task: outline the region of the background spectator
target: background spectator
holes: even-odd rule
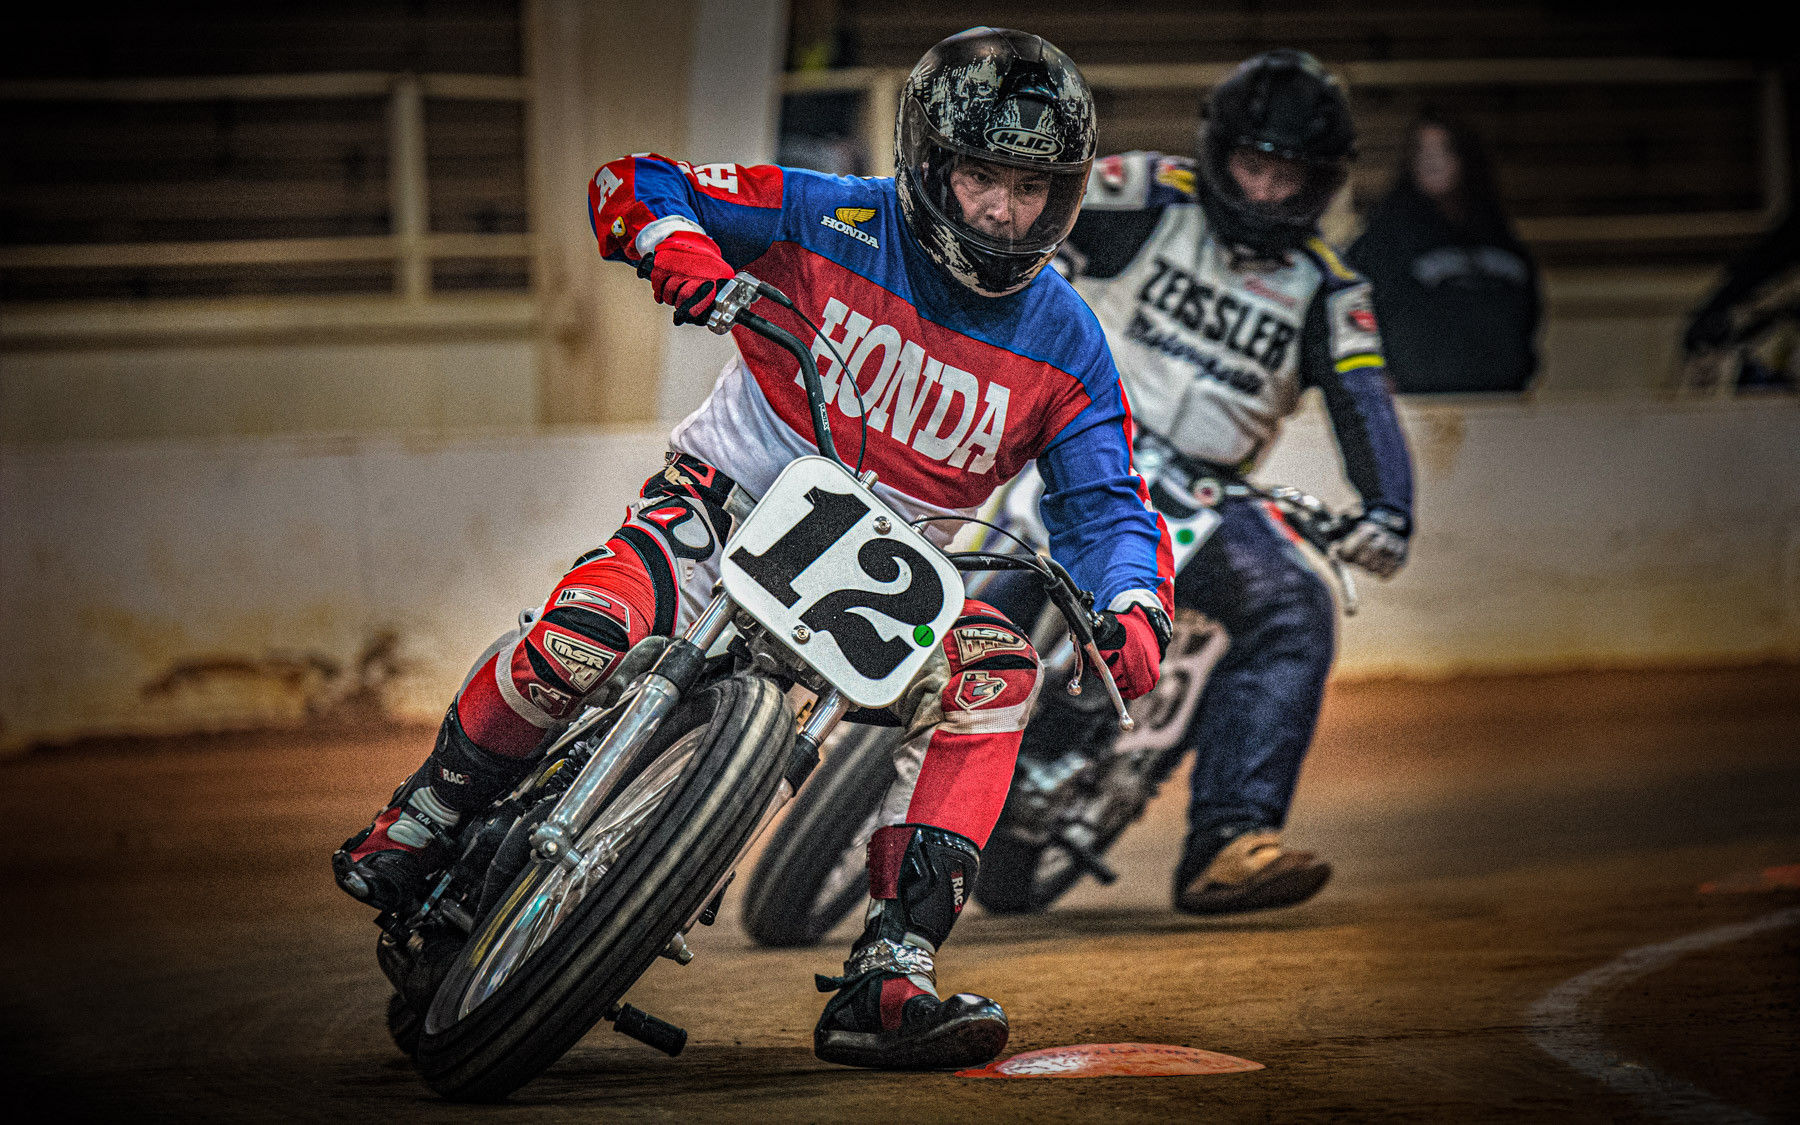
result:
[[[1348,251],[1347,261],[1373,283],[1376,312],[1396,389],[1402,392],[1523,391],[1537,373],[1538,359],[1536,338],[1541,312],[1537,267],[1502,210],[1484,147],[1468,127],[1428,109],[1411,124],[1391,190],[1373,207],[1365,230]]]

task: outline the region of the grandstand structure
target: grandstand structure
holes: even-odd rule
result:
[[[542,356],[549,328],[569,225],[548,222],[552,132],[539,127],[558,103],[584,99],[602,116],[627,85],[657,81],[649,71],[585,74],[552,56],[574,0],[375,1],[294,6],[205,6],[169,12],[117,3],[32,16],[1,46],[0,108],[9,145],[0,201],[0,359],[109,345],[349,335],[524,340]],[[889,170],[894,96],[907,66],[935,39],[979,22],[1029,26],[1080,61],[1098,93],[1104,149],[1190,150],[1200,94],[1238,59],[1278,44],[1311,49],[1347,81],[1362,136],[1362,158],[1327,230],[1347,239],[1361,209],[1388,184],[1405,122],[1428,103],[1471,119],[1490,140],[1505,202],[1552,276],[1552,315],[1640,313],[1662,333],[1728,255],[1771,226],[1793,191],[1792,112],[1778,63],[1717,4],[1691,14],[1619,3],[1428,3],[1421,0],[1237,0],[1231,3],[955,2],[907,7],[867,0],[788,4],[791,68],[745,98],[783,93],[792,118],[821,97],[851,109],[841,127],[872,173]],[[720,0],[653,6],[632,1],[599,6],[622,27],[683,36],[719,16]],[[552,423],[618,417],[592,407],[558,416],[541,385],[528,414]],[[33,440],[32,402],[15,394],[5,440]],[[1644,353],[1646,386],[1670,383],[1668,348]],[[43,434],[80,437],[82,426],[66,417]]]

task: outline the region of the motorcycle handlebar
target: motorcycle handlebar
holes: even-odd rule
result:
[[[855,470],[842,460],[835,449],[821,380],[811,348],[792,333],[747,309],[758,298],[767,298],[793,311],[793,302],[777,288],[741,272],[718,291],[706,321],[675,311],[675,324],[702,323],[716,332],[727,332],[733,325],[741,326],[783,348],[798,361],[819,452],[854,474]],[[1050,598],[1067,620],[1075,643],[1107,691],[1124,729],[1130,731],[1134,724],[1095,640],[1095,631],[1104,621],[1091,607],[1091,595],[1081,591],[1064,568],[1053,559],[1044,558],[1048,568],[1042,568]],[[654,251],[641,257],[635,267],[639,276],[648,280],[654,267]],[[1079,675],[1070,684],[1071,691],[1079,691]]]
[[[820,453],[855,474],[835,450],[822,384],[811,349],[791,332],[749,311],[747,306],[760,297],[767,298],[790,310],[794,308],[792,301],[777,288],[746,273],[741,273],[723,285],[715,297],[713,309],[705,320],[685,315],[678,309],[673,316],[676,324],[703,324],[721,335],[734,326],[741,326],[771,341],[794,357],[799,364],[814,431],[815,443]],[[638,276],[648,279],[654,267],[654,251],[642,256],[635,266]]]

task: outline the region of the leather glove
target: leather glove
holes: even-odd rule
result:
[[[690,231],[677,231],[664,238],[655,248],[650,279],[658,302],[676,307],[678,324],[685,318],[697,321],[704,320],[720,287],[737,273],[724,259],[717,244],[704,234]]]
[[[1095,632],[1095,641],[1112,674],[1121,696],[1129,701],[1149,692],[1158,681],[1167,631],[1159,631],[1153,623],[1145,606],[1138,603],[1119,615],[1107,610],[1101,614],[1102,622]]]
[[[1384,507],[1374,507],[1364,513],[1345,536],[1335,544],[1334,553],[1340,558],[1382,579],[1390,578],[1401,569],[1407,558],[1411,521],[1403,514]]]

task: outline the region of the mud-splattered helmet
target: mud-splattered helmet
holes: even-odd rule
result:
[[[953,278],[984,296],[1002,296],[1025,288],[1052,256],[1077,219],[1096,145],[1096,126],[1092,95],[1073,61],[1038,35],[979,26],[939,42],[915,66],[902,91],[896,127],[896,182],[905,221],[928,255]],[[1027,229],[1002,236],[979,229],[965,216],[952,185],[952,172],[971,161],[1042,174],[1047,180],[1044,207]]]

